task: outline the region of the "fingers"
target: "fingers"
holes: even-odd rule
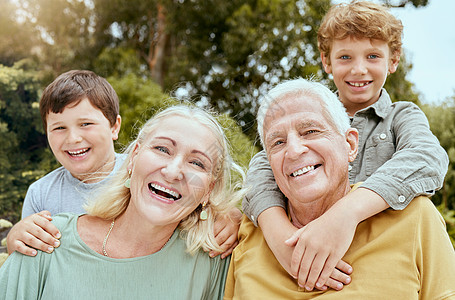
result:
[[[221,258],[223,259],[232,254],[232,253],[234,249],[238,244],[238,241],[236,241],[231,247],[221,254]]]
[[[18,240],[14,240],[14,241],[9,243],[8,245],[8,249],[11,249],[11,253],[15,251],[16,251],[25,255],[30,256],[36,256],[37,252],[38,251],[34,249],[29,247],[22,242]]]
[[[340,259],[336,266],[336,270],[337,269],[344,273],[348,275],[352,274],[353,270],[352,266]]]
[[[298,230],[292,234],[292,236],[285,241],[285,244],[288,246],[292,247],[296,245],[299,239],[299,237],[301,233],[301,229]]]
[[[298,275],[299,277],[300,269],[301,265],[305,251],[305,241],[302,240],[304,239],[299,239],[293,251],[291,261],[291,276],[295,277],[296,279]],[[306,255],[309,256],[309,253]],[[306,278],[305,276],[305,280],[306,282]],[[302,276],[303,278],[303,273]]]
[[[52,223],[51,223],[49,219],[40,215],[40,217],[34,218],[33,221],[37,226],[33,226],[30,233],[34,234],[39,238],[44,238],[43,241],[48,243],[51,244],[52,242],[49,238],[53,238],[55,243],[55,240],[60,238],[62,236],[61,235],[57,227]],[[43,233],[44,230],[44,235]]]
[[[237,231],[233,231],[228,227],[224,227],[215,237],[215,239],[218,244],[221,248],[225,250],[222,254],[222,258],[223,258],[227,256],[232,253],[233,248],[238,244],[238,240]],[[217,251],[212,250],[212,251],[209,252],[209,256],[214,257],[218,255],[222,253]]]
[[[51,253],[54,249],[60,245],[60,241],[56,239],[55,239],[47,233],[43,231],[33,235],[27,232],[24,236],[22,242],[26,244],[23,246],[28,248],[31,247],[35,249],[40,250],[44,252]]]
[[[337,268],[334,269],[330,276],[325,283],[325,285],[320,285],[318,279],[318,283],[315,286],[316,289],[323,291],[327,289],[327,287],[330,288],[337,290],[341,290],[344,286],[351,283],[352,279],[348,274],[352,274],[352,267],[348,264],[343,261],[340,260],[338,264],[337,263]]]
[[[45,210],[42,211],[36,214],[35,214],[31,216],[37,215],[41,216],[45,218],[50,221],[52,220],[51,213],[49,211]]]
[[[342,283],[331,278],[329,278],[326,284],[322,289],[318,288],[317,289],[324,291],[328,289],[326,288],[331,288],[338,291],[343,289],[344,285]]]
[[[318,289],[324,286],[331,275],[336,269],[335,268],[339,260],[340,259],[338,259],[332,255],[331,254],[323,264],[321,268],[322,269],[321,273],[316,275],[316,274],[311,272],[309,278],[307,282],[307,286],[311,288],[312,287],[316,286]],[[316,270],[320,267],[318,264]],[[320,278],[318,278],[314,276],[318,276]],[[312,266],[312,270],[313,272],[313,268]],[[315,284],[313,283],[316,282]]]
[[[10,253],[17,251],[25,255],[33,256],[37,253],[35,249],[50,253],[61,244],[58,239],[62,236],[54,224],[50,222],[51,218],[49,212],[45,211],[30,216],[22,220],[13,227],[7,237],[8,251]]]

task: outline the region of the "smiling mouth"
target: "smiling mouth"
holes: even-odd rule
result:
[[[179,200],[182,196],[178,193],[174,191],[172,191],[159,185],[155,183],[149,183],[148,187],[151,192],[162,197],[169,199],[173,201]]]
[[[292,177],[297,177],[299,176],[307,173],[318,168],[322,164],[315,164],[317,165],[307,166],[302,168],[296,171],[289,175]]]
[[[363,87],[372,83],[372,81],[367,81],[369,82],[347,82],[348,85],[355,87]]]
[[[75,157],[79,157],[84,155],[92,148],[85,148],[80,150],[74,151],[66,151],[69,155]]]

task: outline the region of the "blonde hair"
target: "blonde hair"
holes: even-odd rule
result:
[[[240,174],[242,179],[244,178],[244,170],[231,159],[229,143],[222,128],[213,115],[202,109],[185,105],[177,105],[166,109],[158,113],[144,124],[137,137],[125,150],[126,160],[107,185],[103,186],[94,198],[84,207],[89,214],[98,217],[109,220],[117,217],[125,211],[129,203],[131,195],[129,189],[123,185],[128,176],[127,167],[131,159],[134,147],[137,143],[141,144],[147,139],[149,135],[159,129],[160,124],[164,119],[174,116],[179,116],[198,121],[203,126],[207,127],[212,133],[216,141],[209,150],[218,159],[212,175],[214,184],[209,200],[205,209],[208,214],[208,220],[200,220],[199,216],[202,209],[201,204],[187,217],[180,222],[179,226],[183,237],[186,241],[188,252],[195,253],[200,247],[204,250],[221,250],[214,237],[214,222],[217,217],[227,215],[230,210],[235,207],[245,191],[241,188],[242,182],[235,182],[231,173],[236,172]]]
[[[403,26],[402,22],[390,13],[389,9],[381,5],[366,1],[353,1],[349,3],[343,3],[332,6],[324,17],[322,22],[318,31],[318,46],[319,50],[326,58],[330,66],[330,54],[333,40],[338,39],[343,39],[348,37],[376,39],[384,41],[388,44],[390,51],[393,56],[401,56]]]

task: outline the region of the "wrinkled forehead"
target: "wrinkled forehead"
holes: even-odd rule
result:
[[[304,118],[310,118],[312,122],[325,123],[329,124],[331,128],[336,128],[335,124],[327,110],[323,101],[316,95],[293,92],[294,93],[288,93],[275,99],[270,105],[267,111],[264,119],[263,130],[264,137],[266,136],[268,130],[273,123],[286,121],[286,119],[290,119],[292,115],[299,114]]]

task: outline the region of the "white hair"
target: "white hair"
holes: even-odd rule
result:
[[[288,80],[278,84],[270,90],[260,100],[260,106],[257,115],[257,123],[259,136],[263,147],[265,148],[263,127],[264,125],[264,120],[268,113],[272,104],[277,104],[288,96],[293,95],[308,96],[321,101],[321,104],[329,119],[339,133],[344,135],[350,127],[349,117],[343,104],[338,99],[335,94],[322,84],[314,81],[301,78],[290,80]],[[279,104],[278,107],[273,109],[279,110]]]

